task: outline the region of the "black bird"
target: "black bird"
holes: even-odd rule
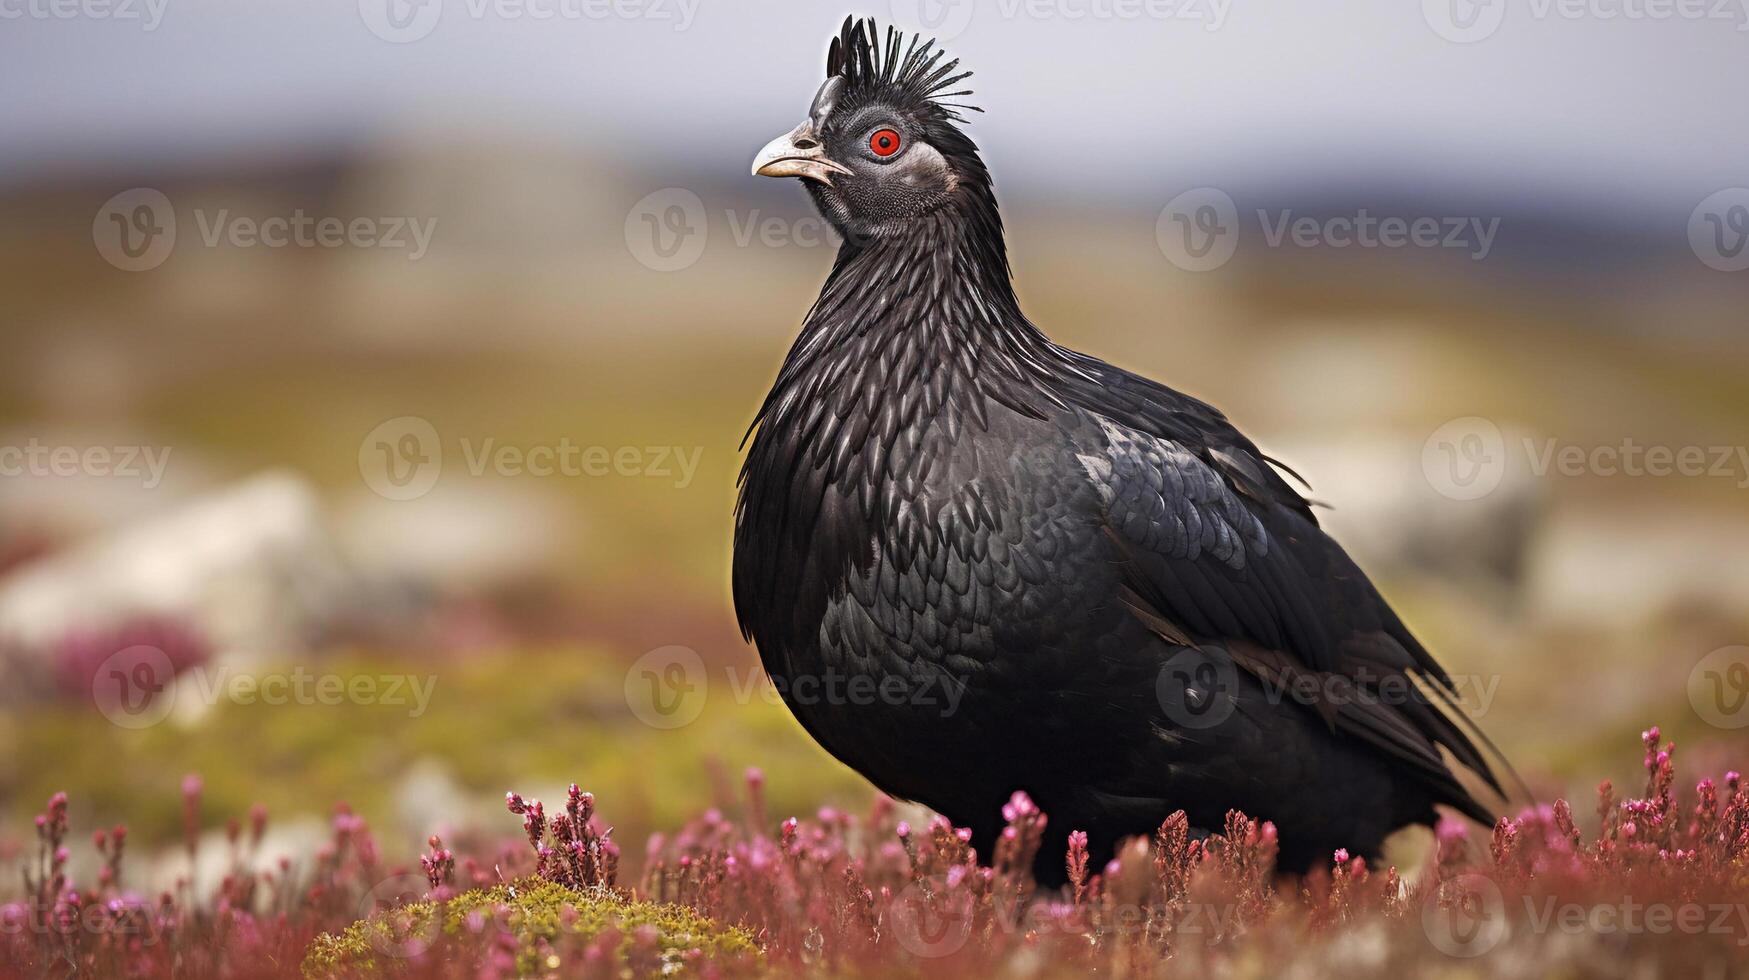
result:
[[[1441,804],[1488,823],[1493,815],[1455,779],[1442,750],[1500,790],[1488,764],[1459,723],[1452,682],[1265,455],[1211,405],[1051,341],[1021,313],[1013,288],[991,176],[960,125],[963,73],[930,42],[848,19],[829,47],[826,76],[803,123],[759,152],[754,174],[798,178],[844,240],[828,277],[756,418],[737,503],[732,584],[739,621],[798,720],[827,750],[892,796],[921,802],[972,830],[981,855],[990,855],[1009,794],[1024,789],[1051,819],[1037,871],[1047,883],[1063,879],[1063,836],[1084,829],[1102,861],[1121,837],[1148,833],[1181,808],[1196,829],[1219,830],[1230,808],[1276,823],[1285,871],[1329,861],[1336,848],[1372,857],[1395,828],[1434,821]]]

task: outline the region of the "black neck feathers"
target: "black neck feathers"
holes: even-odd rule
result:
[[[983,422],[984,406],[993,401],[1034,416],[1049,401],[1052,382],[1067,368],[1067,357],[1022,315],[1012,287],[1000,216],[983,173],[967,179],[945,206],[888,234],[846,241],[759,416],[760,426],[829,423],[827,414],[849,423],[856,442],[866,435],[854,418],[899,427],[912,426],[951,410],[950,424]],[[835,446],[836,451],[853,452],[852,446]]]

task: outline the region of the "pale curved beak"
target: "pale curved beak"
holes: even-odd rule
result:
[[[752,164],[752,174],[757,176],[780,177],[805,177],[829,186],[831,173],[851,174],[849,169],[827,157],[815,134],[811,120],[805,121],[789,133],[772,140],[756,156]]]

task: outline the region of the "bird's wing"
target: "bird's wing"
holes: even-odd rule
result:
[[[1419,644],[1345,552],[1316,526],[1308,503],[1272,470],[1270,461],[1217,411],[1199,401],[1088,358],[1081,365],[1099,384],[1068,394],[1084,423],[1081,460],[1103,504],[1102,523],[1123,566],[1127,604],[1165,636],[1221,646],[1242,667],[1279,691],[1292,692],[1334,726],[1413,768],[1452,803],[1487,821],[1488,812],[1459,788],[1440,755],[1441,746],[1499,790],[1485,759],[1445,710],[1455,707],[1450,677]],[[1408,694],[1417,678],[1432,695]],[[1378,696],[1385,687],[1404,696]]]

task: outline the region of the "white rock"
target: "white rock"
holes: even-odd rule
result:
[[[26,565],[0,580],[0,642],[9,641],[25,649],[45,649],[75,629],[103,629],[140,615],[171,616],[196,626],[224,655],[270,656],[303,650],[320,630],[364,601],[357,575],[338,558],[314,489],[300,476],[278,470],[253,477],[99,535],[74,548]]]
[[[1303,475],[1313,488],[1305,494],[1330,506],[1316,510],[1321,524],[1369,573],[1377,576],[1416,575],[1508,587],[1518,581],[1549,489],[1524,466],[1506,466],[1494,490],[1475,499],[1454,499],[1428,478],[1424,465],[1428,432],[1386,431],[1357,433],[1340,439],[1278,440],[1262,448]]]

